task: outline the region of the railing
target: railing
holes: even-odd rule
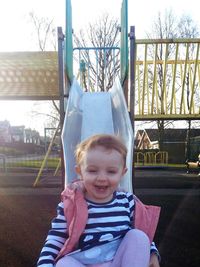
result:
[[[4,172],[8,171],[12,169],[25,169],[27,168],[32,169],[37,171],[41,166],[43,160],[45,156],[45,154],[27,154],[26,155],[14,156],[9,156],[3,155],[5,156],[0,155],[0,170],[2,170]],[[59,164],[60,156],[58,153],[52,153],[49,157],[46,163],[45,168],[46,170],[53,169],[55,170],[58,164]]]
[[[168,163],[168,152],[164,151],[160,151],[158,152],[135,152],[135,157],[136,161],[135,164],[140,166],[155,165],[167,165]]]
[[[170,39],[148,40],[142,40],[138,39],[136,42],[136,57],[135,80],[135,120],[142,120],[169,119],[196,119],[200,118],[200,70],[199,49],[200,39]]]

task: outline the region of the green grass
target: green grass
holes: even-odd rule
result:
[[[156,164],[150,163],[146,163],[145,165],[141,163],[135,163],[135,166],[138,167],[143,167],[145,166],[152,167],[150,166],[155,167],[155,166],[158,167],[162,166],[167,167],[172,167],[179,168],[183,168],[187,165],[185,164],[173,164],[169,163],[167,164],[163,163],[165,164],[159,163],[161,164],[157,163]]]
[[[27,160],[25,159],[17,162],[13,162],[15,161],[6,164],[7,169],[8,168],[13,167],[25,167],[36,168],[40,168],[42,164],[42,160]],[[142,163],[140,164],[135,164],[135,167],[146,167],[144,166],[151,167],[161,167],[178,168],[186,168],[186,165],[184,164],[147,164],[143,165]],[[59,158],[51,158],[47,160],[47,164],[48,168],[56,168],[59,162]],[[3,163],[1,160],[0,162],[0,167],[4,166],[3,165]]]
[[[10,155],[11,157],[11,155],[14,156],[21,155],[25,153],[17,149],[8,147],[1,147],[0,145],[0,154],[4,154],[8,156]]]
[[[25,167],[36,168],[40,168],[42,164],[42,160],[23,160],[23,161],[8,163],[5,165],[9,168],[10,167]],[[47,160],[47,162],[46,166],[49,168],[56,168],[59,162],[59,158],[51,158]]]
[[[178,168],[185,168],[186,164],[167,164],[168,167],[172,167],[173,169],[173,167]]]

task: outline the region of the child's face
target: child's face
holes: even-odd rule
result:
[[[80,165],[76,167],[76,171],[80,176],[83,181],[86,191],[86,195],[85,193],[86,198],[94,202],[99,203],[103,203],[111,200],[113,196],[113,192],[118,188],[119,183],[126,171],[122,155],[116,150],[112,149],[113,150],[106,150],[104,147],[98,146],[86,152],[82,161]]]

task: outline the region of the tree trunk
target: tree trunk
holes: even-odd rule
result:
[[[186,142],[185,151],[185,155],[186,161],[188,158],[189,160],[191,156],[190,141],[191,126],[191,120],[188,120],[188,127],[186,137]]]
[[[158,124],[158,129],[159,135],[158,139],[159,145],[159,150],[162,151],[164,150],[164,134],[165,124],[163,120],[160,121],[159,119],[157,126]]]

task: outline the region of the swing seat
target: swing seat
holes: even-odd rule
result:
[[[195,162],[194,162],[187,160],[186,163],[187,171],[188,175],[192,169],[198,169],[199,170],[199,174],[197,175],[200,175],[200,161],[199,160]]]

